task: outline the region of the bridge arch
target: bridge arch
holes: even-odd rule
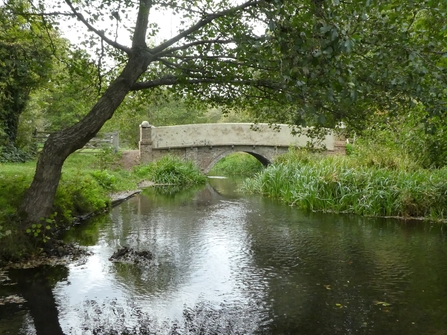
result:
[[[265,157],[264,155],[254,151],[255,150],[234,150],[234,148],[232,148],[225,151],[224,151],[215,157],[203,170],[203,172],[207,174],[220,160],[231,154],[240,152],[248,154],[256,158],[262,165],[266,167],[267,166],[272,163],[272,158]]]

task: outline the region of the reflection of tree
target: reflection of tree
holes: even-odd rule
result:
[[[63,334],[58,319],[58,312],[52,289],[57,282],[66,279],[68,274],[68,269],[63,266],[42,266],[37,268],[32,269],[10,270],[10,275],[11,279],[17,282],[18,293],[27,301],[26,305],[29,309],[30,314],[33,319],[37,335],[52,335]]]
[[[245,178],[239,177],[232,177],[231,179],[215,178],[210,178],[209,183],[214,190],[221,195],[227,198],[241,198],[242,194],[239,190],[239,186]]]

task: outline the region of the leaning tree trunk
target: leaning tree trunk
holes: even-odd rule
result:
[[[62,166],[67,157],[76,150],[82,148],[100,129],[107,120],[111,118],[113,114],[130,90],[131,87],[139,77],[147,68],[149,61],[149,57],[145,50],[133,50],[134,53],[130,56],[128,63],[120,75],[108,88],[103,95],[92,109],[81,121],[74,125],[51,135],[46,142],[38,160],[34,178],[30,187],[25,194],[23,202],[19,210],[24,219],[23,222],[25,226],[31,223],[39,222],[40,219],[49,217],[52,212],[54,199],[61,175]]]

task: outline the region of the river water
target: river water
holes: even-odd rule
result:
[[[235,183],[224,179],[211,179],[206,187],[173,194],[148,190],[115,208],[108,214],[69,231],[66,240],[86,246],[93,254],[84,260],[65,266],[17,271],[9,274],[19,282],[15,289],[29,301],[20,308],[0,309],[0,334],[115,334],[133,330],[135,334],[338,334],[447,334],[447,227],[440,224],[366,218],[356,216],[308,213],[259,197],[244,197],[235,192]],[[154,254],[154,260],[136,264],[110,262],[109,257],[122,245]]]

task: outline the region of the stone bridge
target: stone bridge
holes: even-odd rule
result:
[[[255,157],[265,166],[269,164],[278,156],[287,152],[290,147],[304,147],[311,139],[306,136],[294,136],[289,125],[279,125],[279,129],[273,128],[266,124],[234,123],[199,124],[155,127],[144,121],[140,126],[140,140],[139,144],[140,156],[140,164],[155,161],[167,154],[175,155],[187,160],[191,160],[197,164],[203,173],[208,173],[215,164],[224,157],[234,152],[245,152]],[[328,154],[345,153],[345,141],[333,134],[328,134],[319,145]]]

